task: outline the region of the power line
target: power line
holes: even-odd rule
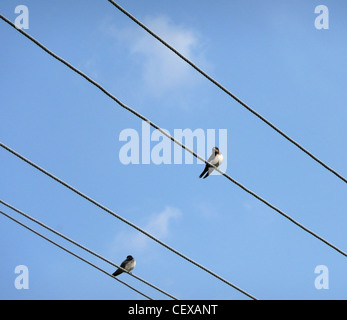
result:
[[[6,217],[20,225],[44,239],[58,247],[66,252],[67,252],[77,258],[93,267],[114,279],[118,281],[132,290],[140,294],[150,300],[154,300],[152,298],[146,295],[140,291],[134,288],[128,284],[121,280],[113,276],[112,275],[101,268],[92,263],[62,246],[47,237],[36,231],[26,225],[0,210],[0,213]]]
[[[255,297],[228,281],[207,268],[184,255],[148,233],[110,210],[66,183],[51,174],[20,155],[0,142],[0,146],[9,151],[26,162],[47,175],[92,203],[107,212],[136,229],[173,252],[207,272],[237,290],[251,298],[256,299]],[[157,129],[183,148],[194,154],[195,156],[200,158],[203,162],[207,163],[207,161],[200,157],[188,148],[169,135],[159,127],[137,112],[124,104],[105,89],[99,84],[60,57],[55,54],[31,36],[20,29],[17,29],[12,22],[0,14],[0,18],[25,36],[49,54],[83,77],[94,85],[124,108],[143,120],[148,122],[152,126]]]
[[[116,268],[119,268],[133,277],[158,291],[175,300],[179,300],[177,298],[168,293],[152,284],[145,280],[137,276],[123,268],[115,264],[107,259],[87,248],[57,231],[48,226],[20,210],[0,199],[0,203],[15,211],[21,215],[41,226],[66,240],[82,249],[95,256],[111,265]]]
[[[197,66],[173,47],[166,42],[141,22],[123,8],[113,0],[106,0],[109,2],[139,26],[169,49],[192,67],[202,75],[224,92],[235,100],[253,114],[261,120],[294,145],[301,150],[318,163],[346,183],[347,183],[347,179],[323,162],[302,146],[297,142],[282,131],[268,120],[253,109],[223,86],[218,82]]]
[[[2,143],[0,141],[0,146],[14,155],[20,159],[24,161],[36,169],[40,171],[52,179],[61,184],[75,193],[80,196],[87,200],[101,209],[108,213],[142,233],[166,248],[176,254],[205,271],[242,293],[251,298],[257,300],[255,297],[223,278],[207,268],[191,259],[168,245],[134,224],[130,222],[116,213],[81,192],[57,177],[47,171],[23,156]]]
[[[20,29],[17,29],[11,21],[4,17],[0,13],[0,18],[3,20],[41,48],[50,55],[84,78],[99,89],[123,108],[129,111],[159,131],[168,138],[175,143],[190,153],[195,157],[206,164],[208,164],[212,167],[218,172],[225,177],[242,189],[269,207],[274,210],[293,223],[305,231],[309,233],[335,250],[347,257],[347,254],[326,240],[307,228],[291,217],[249,189],[244,186],[214,165],[210,163],[204,159],[196,153],[177,140],[157,125],[133,109],[122,102],[117,98],[109,92],[98,83],[54,53],[47,48],[38,41],[31,36]],[[5,145],[1,144],[6,150]]]
[[[143,120],[148,122],[151,126],[155,128],[174,142],[203,162],[208,163],[207,161],[168,134],[159,127],[134,110],[124,104],[100,85],[83,73],[49,50],[32,37],[21,30],[17,29],[17,30],[40,47],[45,51],[93,84],[124,108],[131,112]],[[208,272],[219,279],[224,282],[250,297],[255,298],[216,274],[170,247],[152,236],[113,212],[80,192],[49,173],[26,159],[25,161],[57,181],[63,184],[70,189],[78,194],[124,222],[125,222],[154,240],[197,266]],[[294,220],[283,212],[272,205],[245,187],[213,165],[209,163],[217,171],[226,177],[245,191],[249,193],[297,225],[314,236],[339,252],[347,257],[346,253],[331,244]],[[25,158],[21,156],[1,143],[1,146],[24,160]],[[1,15],[0,18],[6,22],[14,28],[16,26],[10,21]]]

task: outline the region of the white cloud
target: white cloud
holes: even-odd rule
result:
[[[167,206],[163,211],[157,214],[151,215],[148,220],[144,227],[140,228],[144,230],[155,237],[161,240],[168,237],[170,233],[170,223],[174,220],[178,219],[182,214],[180,210],[173,207]],[[146,249],[151,240],[151,239],[138,231],[134,230],[135,231],[124,231],[119,233],[116,237],[112,243],[112,251],[115,252],[121,251],[138,252],[143,252],[144,249]]]
[[[130,53],[141,56],[141,79],[147,90],[152,94],[158,96],[166,93],[173,89],[190,87],[194,85],[199,78],[194,70],[185,62],[170,50],[146,32],[141,29],[133,27],[121,30],[110,26],[106,29],[114,35],[117,39],[126,43],[130,48]],[[186,57],[195,63],[203,61],[201,53],[195,54],[199,46],[198,36],[194,31],[183,26],[175,24],[166,17],[162,15],[155,18],[149,18],[145,19],[145,25],[155,32],[165,41]]]
[[[150,233],[156,237],[160,238],[164,238],[168,236],[169,234],[169,224],[170,220],[175,219],[176,219],[181,216],[181,212],[177,209],[172,207],[167,206],[164,211],[163,211],[156,215],[153,215],[147,225],[146,230]]]
[[[188,84],[191,70],[189,66],[167,48],[152,38],[148,35],[145,35],[135,40],[132,46],[132,52],[143,54],[145,58],[143,69],[143,77],[148,86],[153,89],[161,91],[180,85],[183,83]],[[166,18],[161,17],[150,20],[148,24],[152,30],[156,30],[161,36],[164,39],[190,60],[192,57],[192,51],[197,42],[196,38],[191,31],[172,25]]]

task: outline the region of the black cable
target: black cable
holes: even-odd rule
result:
[[[171,140],[192,154],[204,163],[209,164],[217,171],[226,177],[245,191],[252,195],[279,213],[304,230],[314,236],[345,256],[347,256],[347,254],[313,232],[296,221],[274,206],[251,191],[229,176],[213,165],[209,163],[187,147],[172,137],[159,127],[137,112],[120,101],[99,84],[77,69],[45,47],[35,39],[18,28],[17,30],[40,47],[45,51],[58,60],[83,77],[88,81],[94,85],[124,108],[150,124],[150,125],[158,130]],[[48,172],[29,161],[1,143],[1,146],[14,154],[18,157],[35,167],[55,180],[61,183],[70,189],[114,216],[138,230],[182,257],[198,266],[238,290],[251,297],[256,299],[239,288],[202,266],[173,249],[131,223],[127,221],[110,210],[91,199],[72,187],[68,185],[61,180],[48,173]],[[15,28],[13,23],[1,15],[0,18]]]
[[[55,54],[35,39],[21,29],[17,29],[13,23],[9,20],[0,14],[0,18],[3,20],[41,48],[46,52],[65,65],[83,77],[98,88],[121,106],[143,120],[147,122],[152,126],[157,129],[168,137],[173,141],[179,144],[182,148],[192,152],[191,150],[179,142],[169,135],[159,127],[131,108],[127,106],[114,96],[105,89],[99,84],[90,78],[82,72]],[[251,298],[256,300],[257,299],[245,291],[223,278],[212,271],[177,251],[138,227],[95,201],[67,184],[61,180],[53,176],[43,169],[35,165],[36,168],[67,187],[68,188],[104,210],[109,213],[136,229],[180,256],[190,262],[237,290],[241,292]],[[200,158],[203,162],[208,163],[204,159],[193,153],[195,156]],[[7,147],[1,143],[1,146],[10,151],[11,149]],[[26,159],[26,162],[32,165],[34,164]]]
[[[50,239],[40,233],[36,231],[7,214],[2,211],[0,211],[1,214],[8,218],[27,229],[32,232],[51,243],[63,250],[67,252],[77,258],[93,267],[102,272],[126,286],[150,300],[154,300],[153,299],[121,280],[115,277],[101,268],[92,263],[76,254],[62,246]]]
[[[119,10],[147,32],[187,63],[202,75],[244,107],[253,114],[273,129],[283,137],[293,144],[322,166],[346,183],[347,183],[347,179],[319,159],[306,149],[293,139],[291,138],[277,127],[264,117],[258,113],[244,102],[228,90],[218,82],[206,73],[187,58],[152,31],[113,0],[107,0]]]
[[[47,171],[21,155],[7,146],[0,142],[0,146],[11,153],[46,175],[90,202],[106,212],[117,218],[150,238],[186,260],[191,263],[195,265],[237,290],[251,298],[257,301],[257,299],[245,291],[218,275],[212,271],[191,259],[163,242],[147,232],[114,212],[81,192],[57,177]]]
[[[208,162],[196,153],[190,149],[170,135],[164,130],[154,123],[133,109],[122,102],[99,84],[95,81],[63,59],[55,54],[31,36],[20,29],[17,29],[13,23],[9,20],[0,14],[0,18],[3,20],[41,48],[50,55],[84,78],[99,89],[113,100],[123,108],[129,111],[159,131],[168,138],[175,143],[190,153],[195,157],[206,164],[208,164],[225,177],[245,191],[259,200],[274,210],[305,231],[309,233],[329,246],[345,256],[347,256],[347,254],[323,238],[318,235],[295,220],[281,210],[276,207],[247,188],[214,165]],[[5,145],[1,145],[6,149]]]
[[[66,240],[82,249],[95,256],[111,265],[116,268],[118,268],[122,270],[130,275],[136,279],[153,288],[158,291],[175,300],[179,300],[178,299],[170,294],[141,278],[121,267],[110,261],[98,254],[80,244],[64,235],[27,214],[11,205],[0,199],[0,203],[6,206],[12,210],[15,211],[21,215],[41,226]]]

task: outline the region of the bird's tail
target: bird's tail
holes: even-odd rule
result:
[[[117,276],[123,272],[121,269],[117,269],[112,275],[116,277]]]
[[[203,179],[207,178],[210,174],[210,172],[207,172],[205,176],[204,175]]]
[[[202,178],[204,175],[208,170],[207,166],[206,166],[203,171],[200,175],[199,178]]]

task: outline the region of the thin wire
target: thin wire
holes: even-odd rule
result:
[[[83,73],[52,52],[41,44],[35,39],[18,28],[17,30],[40,47],[45,51],[93,84],[108,96],[118,103],[122,107],[131,112],[143,120],[148,122],[151,126],[155,128],[174,142],[203,162],[210,165],[217,171],[226,177],[245,191],[249,193],[300,227],[314,236],[339,252],[345,256],[347,256],[347,254],[300,224],[280,210],[275,207],[242,185],[212,164],[211,164],[184,145],[169,135],[159,127],[137,112],[124,104],[100,85]],[[135,225],[129,222],[123,218],[80,192],[36,165],[26,159],[25,161],[35,167],[55,180],[61,183],[70,189],[94,204],[141,232],[180,256],[204,270],[212,275],[253,299],[257,299],[218,275],[177,251],[149,234]],[[24,160],[25,158],[15,152],[1,143],[1,146]],[[6,22],[14,28],[16,26],[10,21],[1,15],[0,18]]]
[[[60,57],[55,54],[31,36],[20,29],[17,29],[11,21],[4,17],[0,13],[0,18],[2,19],[10,25],[53,57],[87,80],[89,82],[98,88],[123,108],[127,110],[135,115],[159,131],[168,138],[175,143],[190,153],[195,157],[206,164],[208,164],[212,167],[218,172],[225,177],[242,189],[265,204],[272,209],[279,213],[293,223],[305,231],[309,233],[335,250],[347,257],[347,254],[323,238],[318,235],[295,220],[281,210],[276,207],[252,191],[247,188],[214,165],[210,163],[204,159],[196,153],[184,145],[166,132],[157,125],[133,109],[126,105],[95,81]]]
[[[51,243],[63,250],[67,252],[77,258],[95,268],[121,283],[126,286],[150,300],[154,300],[152,298],[148,296],[119,279],[110,274],[101,268],[97,266],[85,259],[69,250],[50,239],[43,235],[37,231],[34,230],[26,225],[0,210],[0,213],[6,217],[10,219],[20,225],[32,232]]]
[[[125,269],[119,266],[89,249],[80,244],[64,235],[48,226],[27,214],[11,205],[0,199],[0,203],[15,211],[30,220],[43,227],[66,240],[91,254],[108,263],[114,267],[119,268],[133,277],[160,292],[175,300],[179,300],[177,298],[168,293],[152,284],[141,278],[137,276]]]
[[[347,184],[347,179],[319,159],[306,149],[293,139],[291,138],[277,127],[264,117],[258,113],[244,102],[236,96],[214,79],[197,66],[173,47],[166,42],[142,23],[133,16],[113,0],[107,0],[119,10],[161,43],[182,59],[202,75],[235,100],[253,114],[269,126],[286,139],[297,147],[322,166],[328,170],[339,178]]]
[[[255,297],[223,278],[207,268],[191,259],[163,242],[137,226],[101,204],[81,192],[57,177],[47,171],[26,158],[2,143],[0,141],[0,146],[22,160],[64,186],[80,196],[87,200],[101,209],[122,221],[150,238],[171,251],[183,258],[189,262],[195,265],[237,290],[251,298],[257,300]]]
[[[206,271],[235,288],[236,289],[242,292],[241,290],[226,280],[217,275],[211,271],[172,248],[140,228],[109,209],[91,198],[84,194],[65,182],[31,161],[12,149],[1,142],[0,141],[0,146],[22,160],[51,178],[87,200],[110,214],[136,229],[173,252],[179,255],[188,261],[189,261]],[[276,211],[301,228],[326,244],[341,254],[347,257],[347,253],[343,251],[329,242],[312,231],[305,227],[289,216],[271,204],[230,177],[224,173],[223,173],[227,178],[236,184],[245,191],[249,193],[256,198],[266,204],[271,208]],[[244,293],[249,296],[245,291]],[[215,168],[219,170],[216,166]]]
[[[237,290],[251,298],[256,300],[256,298],[240,288],[198,263],[172,248],[148,233],[110,210],[66,183],[46,171],[33,163],[20,155],[1,143],[2,147],[16,155],[23,160],[35,167],[39,170],[86,199],[92,203],[126,223],[149,237],[164,246],[168,249],[212,275]],[[181,146],[182,148],[187,150],[197,157],[199,157],[203,162],[207,163],[207,161],[200,157],[181,143],[169,135],[159,127],[140,114],[138,112],[127,106],[96,82],[64,60],[52,52],[28,34],[21,30],[16,28],[12,22],[0,14],[0,18],[32,41],[46,52],[58,60],[83,77],[98,88],[121,106],[143,120],[148,122],[153,127],[157,129],[173,141]],[[222,172],[217,169],[217,171]]]

